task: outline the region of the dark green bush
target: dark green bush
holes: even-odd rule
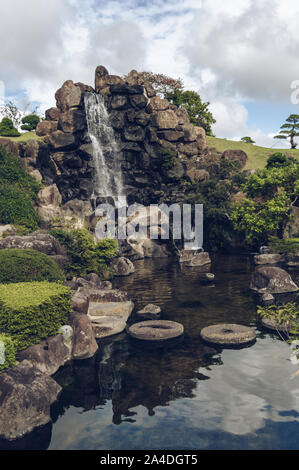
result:
[[[13,340],[10,336],[3,333],[0,333],[0,371],[1,371],[8,368],[13,366],[16,362],[16,351],[15,344]]]
[[[79,229],[71,231],[67,231],[59,229],[50,230],[51,235],[58,239],[60,243],[66,247],[68,258],[69,256],[70,262],[65,267],[66,270],[69,276],[83,276],[89,273],[94,272],[103,277],[105,271],[109,270],[110,261],[115,254],[117,249],[117,241],[110,239],[106,239],[96,242],[95,242],[91,233],[83,229]]]
[[[0,331],[10,335],[15,343],[17,352],[21,351],[34,344],[38,343],[42,340],[48,337],[56,334],[61,326],[68,323],[71,310],[71,299],[72,293],[70,289],[58,283],[52,283],[46,281],[40,282],[9,284],[0,284]]]
[[[8,118],[3,118],[1,122],[0,123],[0,136],[11,137],[17,137],[21,135],[18,131],[14,126],[13,121]]]
[[[40,120],[39,116],[33,113],[25,116],[22,119],[22,124],[21,129],[29,132],[35,130]]]
[[[267,161],[266,168],[269,169],[276,167],[281,167],[290,165],[294,160],[293,158],[288,157],[284,154],[280,152],[276,152],[269,157]]]
[[[65,279],[63,272],[54,260],[48,256],[35,250],[25,249],[4,249],[0,251],[0,283],[15,283],[22,282],[43,281],[45,280],[54,282],[55,281],[61,281]]]
[[[41,187],[39,183],[22,169],[19,159],[9,154],[0,145],[0,223],[7,224],[14,224],[24,226],[31,230],[38,229],[39,219],[33,207],[33,202],[36,198],[37,194]]]

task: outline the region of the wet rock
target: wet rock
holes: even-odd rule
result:
[[[163,341],[172,339],[181,336],[184,332],[184,327],[179,323],[171,321],[163,320],[148,320],[150,321],[140,322],[132,325],[128,328],[128,332],[132,338],[148,341]]]
[[[152,320],[159,318],[161,313],[161,309],[159,306],[152,304],[148,304],[142,309],[136,312],[136,314],[139,318],[143,319],[147,319]]]
[[[298,291],[298,287],[294,282],[289,274],[284,270],[278,267],[270,266],[260,266],[256,268],[251,280],[250,289],[251,289],[260,293],[266,293],[275,294],[296,292]]]
[[[107,316],[91,317],[92,326],[96,339],[101,339],[119,334],[123,332],[126,328],[126,322],[125,318],[120,315],[118,316],[116,315],[112,316],[111,315]]]
[[[192,267],[195,266],[203,266],[211,263],[211,259],[208,252],[202,252],[195,255],[194,255],[192,259],[186,263],[186,266]]]
[[[73,329],[74,333],[73,350],[72,355],[73,359],[79,360],[86,359],[90,358],[94,356],[98,350],[98,347],[93,330],[90,318],[86,315],[83,315],[79,313],[72,313],[71,316],[71,325]]]
[[[184,263],[190,261],[194,256],[195,255],[194,250],[181,250],[179,253],[179,261],[180,263]]]
[[[266,293],[261,296],[262,303],[265,306],[271,305],[275,303],[275,299],[273,295],[269,293]]]
[[[66,364],[71,358],[71,352],[64,342],[64,338],[62,334],[50,337],[43,341],[26,349],[19,354],[19,360],[22,361],[27,360],[38,370],[47,375],[52,375],[57,372],[59,368]]]
[[[128,259],[124,257],[120,257],[113,261],[112,265],[114,272],[116,276],[127,276],[135,272],[135,269],[133,263]]]
[[[271,249],[267,246],[261,246],[259,251],[261,255],[267,254],[271,254]]]
[[[283,262],[283,256],[280,256],[282,255],[271,253],[273,254],[264,254],[256,255],[254,256],[254,260],[255,264],[259,265],[270,264],[277,264]]]
[[[14,367],[0,374],[0,437],[9,440],[13,440],[24,436],[32,431],[36,428],[45,425],[51,421],[50,412],[50,407],[56,400],[62,388],[50,377],[36,369],[29,361],[24,361]]]

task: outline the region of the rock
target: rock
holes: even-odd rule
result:
[[[150,112],[161,111],[163,111],[169,109],[170,104],[168,100],[160,98],[159,96],[153,96],[155,97],[151,98],[149,103],[148,108]]]
[[[194,250],[181,250],[179,253],[179,261],[180,263],[184,263],[186,262],[191,261],[195,254],[194,255]]]
[[[250,288],[251,289],[260,293],[268,293],[275,294],[297,292],[298,290],[298,286],[294,282],[289,274],[284,270],[278,267],[270,266],[260,266],[255,269],[252,278]]]
[[[130,336],[136,339],[148,341],[163,341],[172,339],[183,335],[184,331],[184,327],[179,323],[171,321],[161,320],[149,320],[151,321],[140,322],[133,325],[128,328],[128,332]]]
[[[243,325],[231,324],[226,324],[221,324],[210,326],[202,329],[200,334],[203,340],[213,344],[217,344],[225,346],[234,345],[246,345],[255,341],[256,337],[254,330],[248,327]]]
[[[54,185],[46,186],[38,192],[38,201],[39,205],[42,205],[47,206],[51,205],[55,207],[59,207],[60,206],[62,202],[62,198],[60,193],[55,183]]]
[[[81,294],[87,295],[91,303],[92,302],[122,302],[128,300],[128,296],[127,292],[109,288],[104,289],[104,288],[100,289],[96,288],[92,289],[90,285],[79,287],[78,292]],[[78,278],[77,281],[78,283]]]
[[[152,304],[148,304],[142,309],[136,312],[136,314],[137,316],[143,318],[141,319],[146,319],[153,320],[159,318],[159,317],[161,313],[161,309],[159,306]]]
[[[60,111],[65,112],[71,108],[78,107],[82,104],[82,92],[79,86],[75,85],[72,80],[67,80],[62,86],[56,93],[55,96],[57,104],[57,107]]]
[[[269,247],[267,246],[261,246],[259,250],[260,254],[271,254],[271,251]]]
[[[66,133],[74,133],[85,129],[86,125],[86,116],[84,111],[79,109],[71,109],[67,111],[60,114],[59,119],[59,129]]]
[[[31,176],[37,181],[41,183],[43,179],[43,178],[39,170],[35,169],[37,170],[34,170],[29,172],[30,176]]]
[[[108,316],[92,317],[91,322],[92,320],[92,326],[96,339],[101,339],[115,335],[121,333],[125,330],[126,326],[126,320],[121,316],[116,315],[112,316]]]
[[[193,184],[194,183],[199,182],[203,182],[208,180],[210,176],[208,171],[201,169],[191,168],[186,171],[186,174]]]
[[[182,131],[170,130],[164,130],[166,131],[159,132],[158,136],[161,138],[166,140],[175,142],[183,138],[184,134]]]
[[[255,264],[259,265],[270,264],[277,264],[283,262],[284,257],[279,254],[275,254],[273,253],[271,254],[264,254],[256,255],[254,256],[254,260]]]
[[[50,412],[50,407],[56,400],[62,388],[50,377],[33,367],[29,361],[24,361],[14,367],[0,374],[0,437],[7,440],[13,440],[24,436],[32,431],[36,428],[45,425],[51,421]]]
[[[207,147],[206,135],[205,131],[202,127],[196,126],[195,125],[195,129],[197,133],[197,145],[200,152],[202,154]]]
[[[104,289],[105,288],[103,287],[108,285],[111,289],[112,285],[108,280],[108,284],[107,281],[102,281],[99,276],[95,273],[90,273],[86,275],[85,278],[90,284],[96,288],[100,289]]]
[[[244,151],[240,150],[226,150],[222,155],[222,157],[221,158],[226,160],[233,161],[237,161],[241,164],[241,168],[245,167],[246,164],[248,159],[247,155]]]
[[[46,121],[58,121],[60,112],[58,108],[54,107],[51,108],[45,111],[45,115]]]
[[[5,138],[0,138],[0,145],[5,148],[6,151],[11,154],[15,156],[15,157],[19,157],[20,156],[19,147],[18,143],[14,142],[9,139]]]
[[[86,314],[88,313],[89,305],[89,297],[83,293],[77,292],[73,295],[72,300],[72,306],[74,311],[82,314]]]
[[[76,139],[74,135],[69,133],[65,133],[60,130],[59,130],[52,133],[48,136],[47,137],[47,141],[55,150],[66,149],[73,149],[76,144]]]
[[[43,373],[50,376],[56,373],[60,367],[66,364],[71,358],[71,352],[64,342],[64,338],[62,334],[54,336],[46,339],[35,345],[31,346],[25,350],[19,353],[19,360],[22,361],[27,360],[38,370]]]
[[[115,97],[114,95],[111,101],[111,108],[114,110],[121,110],[126,109],[126,108],[128,104],[128,100],[126,96],[120,95],[116,95]]]
[[[164,110],[166,111],[161,111],[156,113],[152,115],[152,124],[160,129],[176,129],[176,128],[178,124],[178,119],[176,115],[173,110]]]
[[[109,92],[110,90],[110,86],[116,85],[119,84],[124,84],[124,80],[120,77],[115,75],[110,75],[107,71],[103,66],[99,66],[96,70],[95,83],[95,90],[97,93],[101,92],[105,89],[109,88]]]
[[[74,333],[72,327],[69,325],[64,325],[59,329],[58,334],[59,334],[63,336],[63,340],[64,344],[67,348],[69,352],[69,356],[71,359],[72,355],[73,345],[73,341]]]
[[[50,256],[59,255],[66,255],[65,249],[58,241],[57,239],[50,235],[41,231],[37,231],[27,236],[9,236],[5,238],[0,240],[0,249],[16,248],[25,249],[33,249],[41,252]]]
[[[142,109],[146,107],[148,103],[148,98],[144,95],[138,94],[140,95],[131,95],[130,98],[130,102],[133,107],[138,109]]]
[[[135,125],[131,125],[133,126],[127,126],[124,131],[124,138],[129,141],[141,142],[144,140],[145,136],[145,131],[143,127]]]
[[[183,128],[184,134],[184,141],[188,142],[192,142],[197,140],[198,133],[196,127],[191,124],[185,124]]]
[[[95,337],[92,327],[91,321],[88,315],[83,315],[79,313],[72,313],[71,316],[71,325],[73,329],[74,333],[74,338],[73,351],[72,353],[73,359],[79,360],[86,359],[90,358],[94,356],[98,350],[98,346]]]
[[[278,323],[275,319],[265,318],[262,318],[261,322],[264,327],[273,331],[284,333],[285,333],[289,336],[291,332],[292,329],[297,327],[299,325],[292,324],[292,322],[290,323]]]
[[[196,142],[193,142],[189,143],[179,143],[178,148],[179,152],[185,155],[190,156],[197,155],[198,153],[198,146]]]
[[[286,226],[283,234],[284,238],[290,238],[298,236],[299,232],[299,207],[295,206],[291,206],[291,217],[289,221]]]
[[[269,293],[266,293],[262,295],[262,304],[265,306],[271,305],[275,303],[275,299],[273,295]]]
[[[203,266],[211,263],[211,260],[208,252],[201,252],[199,253],[194,255],[192,259],[186,263],[186,266],[192,267],[195,266]]]
[[[178,124],[181,125],[189,125],[190,123],[189,116],[187,110],[184,108],[177,108],[175,111],[176,115],[178,119]]]
[[[110,86],[110,90],[111,94],[123,94],[128,95],[143,94],[144,90],[143,86],[139,85],[129,85],[124,83],[120,83],[118,84],[113,84]]]
[[[133,263],[128,259],[124,257],[120,257],[122,258],[118,258],[112,262],[112,266],[115,274],[117,276],[127,276],[135,272],[135,269]]]
[[[45,120],[40,122],[39,122],[36,128],[36,135],[39,136],[45,136],[57,131],[58,127],[58,122],[54,121],[49,121]]]
[[[0,238],[2,238],[4,234],[7,235],[11,235],[15,233],[15,230],[13,226],[9,224],[5,224],[7,225],[0,225]]]
[[[117,301],[101,302],[90,302],[88,314],[89,318],[93,321],[94,317],[107,316],[120,316],[126,320],[127,320],[133,311],[134,305],[132,301]]]

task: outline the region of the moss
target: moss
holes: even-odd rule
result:
[[[35,250],[25,249],[4,249],[0,251],[0,263],[1,267],[0,274],[0,283],[14,283],[21,282],[42,281],[46,280],[51,281],[61,281],[65,279],[63,272],[54,260],[48,256]]]
[[[1,333],[3,334],[0,334],[0,371],[1,371],[10,367],[11,367],[16,364],[16,349],[15,344],[13,340],[9,335],[5,334]]]
[[[68,323],[71,310],[71,290],[59,283],[50,283],[45,281],[43,282],[22,283],[14,284],[4,284],[0,285],[0,330],[11,336],[15,343],[17,351],[21,351],[34,344],[38,343],[42,340],[48,337],[56,334],[61,326]]]

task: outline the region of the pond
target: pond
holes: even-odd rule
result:
[[[36,438],[32,435],[25,445],[27,448],[121,450],[142,449],[299,449],[299,376],[293,376],[299,367],[291,364],[289,346],[276,336],[261,329],[256,313],[255,301],[248,288],[253,267],[250,256],[218,256],[213,259],[212,272],[216,274],[214,284],[202,284],[200,270],[181,265],[173,259],[141,260],[135,263],[136,273],[128,278],[119,278],[114,282],[114,286],[128,291],[139,308],[151,302],[162,307],[162,318],[181,322],[185,328],[184,338],[166,346],[139,344],[124,333],[101,342],[99,354],[93,359],[67,366],[56,374],[55,378],[63,387],[62,397],[53,410],[54,424]],[[221,322],[238,323],[253,327],[258,335],[255,345],[241,349],[214,349],[205,345],[200,338],[200,331],[203,327]]]

